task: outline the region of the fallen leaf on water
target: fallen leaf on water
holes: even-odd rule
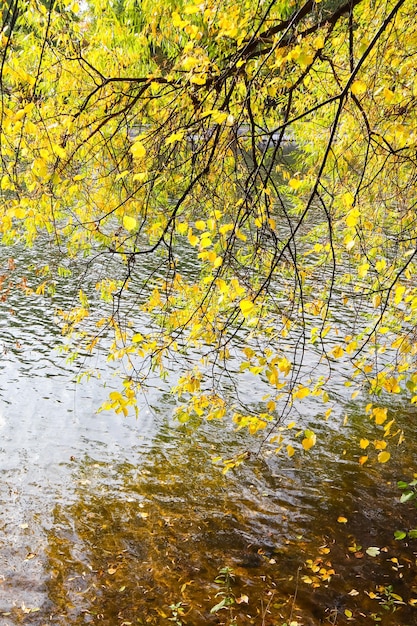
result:
[[[373,546],[372,546],[368,548],[367,547],[366,552],[369,556],[374,557],[378,556],[380,553],[380,548]]]
[[[249,601],[249,597],[247,595],[243,594],[238,598],[236,599],[236,603],[240,604],[242,603],[246,603],[246,605]]]

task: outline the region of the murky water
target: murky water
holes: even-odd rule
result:
[[[399,505],[398,479],[411,479],[416,466],[411,432],[415,414],[397,406],[396,418],[408,426],[409,437],[395,460],[386,466],[361,467],[349,446],[350,435],[361,433],[363,406],[356,407],[358,417],[343,428],[343,411],[330,430],[315,414],[306,417],[313,422],[321,443],[317,450],[288,459],[268,453],[256,454],[256,442],[223,424],[206,424],[197,429],[171,422],[172,401],[162,388],[151,394],[138,419],[95,412],[115,383],[112,368],[98,356],[88,365],[100,371],[101,378],[75,384],[79,364],[68,364],[56,348],[63,341],[54,323],[54,307],[69,305],[71,293],[67,302],[28,297],[15,290],[0,306],[0,471],[0,625],[60,625],[102,624],[108,626],[139,624],[253,624],[277,626],[292,622],[305,625],[354,623],[411,625],[417,623],[417,610],[409,602],[417,598],[416,541],[393,541],[394,530],[416,526],[416,513],[411,504]],[[230,456],[245,450],[253,450],[244,466],[225,475],[211,462],[214,455]],[[231,568],[233,574],[227,583],[217,576],[222,568]],[[374,557],[365,552],[370,546],[380,549]],[[224,599],[227,607],[209,612]]]

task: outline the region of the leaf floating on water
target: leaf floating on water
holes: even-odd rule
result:
[[[249,597],[247,595],[243,594],[238,598],[237,597],[236,602],[237,604],[246,603],[246,605],[249,601]]]
[[[386,451],[383,451],[379,453],[377,458],[379,463],[386,463],[390,458],[390,453]]]
[[[366,552],[369,556],[374,557],[378,556],[380,553],[380,548],[373,546],[372,546],[368,548],[367,547]]]
[[[353,589],[347,594],[351,596],[355,596],[359,595],[359,591],[355,589]]]
[[[396,540],[400,540],[404,539],[407,535],[408,534],[404,531],[398,530],[394,532],[394,537]]]
[[[347,523],[348,519],[347,518],[343,516],[339,516],[337,520],[338,523],[343,523],[343,524]]]

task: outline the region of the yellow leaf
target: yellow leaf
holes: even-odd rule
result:
[[[341,358],[344,354],[344,351],[342,347],[341,346],[337,346],[332,350],[332,354],[337,360],[337,358]]]
[[[360,278],[364,278],[367,274],[370,266],[369,263],[364,263],[359,266],[358,267],[358,275]]]
[[[305,431],[306,436],[302,441],[302,445],[303,449],[307,451],[309,450],[315,445],[316,441],[316,435],[310,431]]]
[[[389,377],[384,381],[383,385],[385,390],[390,393],[399,393],[401,392],[401,388],[399,384],[398,385],[398,380],[394,377]]]
[[[314,39],[313,44],[314,49],[318,50],[323,48],[324,46],[324,37],[323,35],[319,35]]]
[[[383,451],[379,453],[377,458],[379,463],[386,463],[390,458],[390,453],[386,451]]]
[[[294,394],[294,398],[302,399],[309,395],[310,395],[310,390],[306,387],[300,387]]]
[[[242,312],[245,317],[252,311],[254,307],[254,303],[252,301],[248,300],[242,300],[239,305]]]
[[[360,465],[364,465],[367,461],[368,460],[368,456],[361,456],[359,459],[359,461]]]
[[[342,199],[343,205],[347,208],[353,207],[352,206],[353,204],[355,199],[353,194],[351,192],[347,192],[342,195]],[[358,211],[358,209],[355,209],[355,211]]]
[[[347,523],[348,519],[347,518],[343,516],[339,516],[337,520],[338,523],[343,523],[343,524]]]
[[[377,407],[373,408],[372,413],[375,419],[376,424],[379,425],[383,424],[387,418],[387,408],[386,408]]]
[[[288,457],[290,458],[295,454],[295,450],[292,445],[288,444],[286,449],[287,451]]]
[[[146,154],[146,149],[142,142],[139,140],[137,140],[132,144],[131,149],[132,154],[135,159],[139,159],[143,158]]]
[[[378,273],[381,273],[386,267],[386,260],[384,259],[380,259],[382,260],[377,261],[375,265],[375,268]]]
[[[304,183],[298,179],[293,178],[289,180],[288,185],[294,190],[295,190],[299,189],[302,185]]]
[[[365,93],[367,89],[366,83],[362,80],[357,80],[353,82],[351,86],[351,90],[354,95],[361,95]]]
[[[126,230],[131,231],[135,229],[137,224],[137,220],[133,217],[129,216],[124,216],[123,219],[123,226]]]
[[[350,211],[349,212],[346,217],[346,225],[349,227],[355,227],[357,224],[359,220],[360,213],[358,208],[355,208]]]
[[[188,23],[188,21],[182,19],[178,12],[173,12],[172,15],[172,25],[177,28],[184,28]]]
[[[369,440],[363,438],[363,439],[360,440],[360,444],[359,444],[361,449],[366,449],[369,445]]]
[[[395,291],[394,301],[397,305],[401,302],[406,289],[405,287],[401,285],[397,285]]]
[[[169,145],[182,140],[184,136],[184,132],[183,130],[172,134],[166,139],[165,144],[165,145]]]

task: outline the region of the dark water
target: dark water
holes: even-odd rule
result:
[[[314,422],[320,445],[309,454],[299,453],[290,460],[265,449],[258,455],[256,442],[226,424],[204,424],[198,429],[172,422],[172,400],[162,387],[151,392],[138,418],[95,412],[117,381],[114,368],[98,355],[69,365],[57,349],[63,341],[54,323],[55,307],[70,305],[71,293],[66,301],[27,296],[15,289],[1,304],[0,331],[0,501],[0,625],[60,625],[102,624],[108,626],[139,624],[255,624],[265,626],[333,624],[417,624],[417,610],[411,605],[417,596],[416,554],[417,540],[395,542],[393,531],[416,527],[416,512],[411,503],[399,505],[398,479],[411,480],[416,466],[413,436],[415,413],[404,407],[395,407],[396,418],[406,426],[409,436],[388,465],[359,466],[357,445],[350,442],[364,434],[364,408],[359,402],[345,427],[342,406],[330,426],[312,411],[305,421]],[[228,457],[247,450],[251,453],[243,466],[224,475],[212,457]],[[88,366],[101,376],[88,381],[74,382],[81,366]],[[217,578],[221,568],[232,568],[228,584]],[[233,600],[233,606],[210,612],[223,598]],[[366,552],[369,546],[380,550],[374,557]]]

